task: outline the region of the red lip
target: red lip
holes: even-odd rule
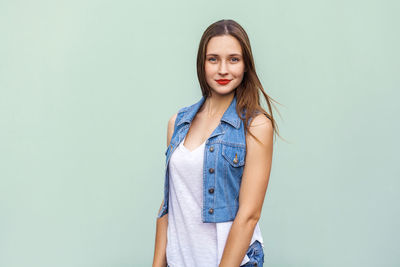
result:
[[[219,84],[223,85],[227,84],[232,80],[226,79],[218,79],[220,80],[216,80]]]

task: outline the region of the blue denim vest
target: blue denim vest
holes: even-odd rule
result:
[[[236,94],[222,117],[220,123],[205,142],[203,169],[203,195],[202,218],[202,222],[220,222],[233,221],[236,216],[239,206],[239,191],[244,167],[246,151],[246,145],[244,129],[244,124],[236,112]],[[186,135],[193,119],[201,106],[205,100],[204,95],[197,103],[180,109],[175,120],[174,131],[169,145],[165,153],[166,157],[164,189],[164,203],[157,217],[157,219],[168,213],[169,181],[168,163],[172,153],[179,145]]]

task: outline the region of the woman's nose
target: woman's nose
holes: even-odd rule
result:
[[[219,70],[218,71],[220,75],[224,75],[227,74],[227,69],[226,64],[225,62],[221,62],[219,66]]]

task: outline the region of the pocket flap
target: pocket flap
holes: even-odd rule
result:
[[[236,167],[243,166],[245,162],[245,148],[243,147],[237,147],[225,145],[222,145],[222,153],[223,157],[233,166]]]

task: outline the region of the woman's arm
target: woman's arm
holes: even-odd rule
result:
[[[273,142],[273,130],[271,122],[264,114],[260,114],[253,119],[250,125],[251,131],[263,144],[259,144],[251,135],[247,134],[246,139],[246,156],[245,163],[239,195],[239,208],[228,236],[222,257],[219,267],[226,267],[239,266],[245,256],[254,232],[254,229],[260,217],[269,179],[272,160]]]
[[[166,255],[167,235],[168,217],[168,213],[161,217],[162,218],[157,218],[156,225],[156,232],[154,252],[153,263],[153,267],[167,267]],[[168,120],[167,141],[167,147],[169,146],[172,135],[173,134],[175,121],[177,114],[175,114]],[[164,203],[164,199],[161,204],[160,208],[157,214],[159,214]]]
[[[153,267],[165,267],[167,266],[166,255],[167,233],[168,219],[168,214],[166,214],[160,218],[157,219],[156,226],[156,230],[155,245],[153,261]],[[159,210],[160,213],[164,201],[163,200]]]

